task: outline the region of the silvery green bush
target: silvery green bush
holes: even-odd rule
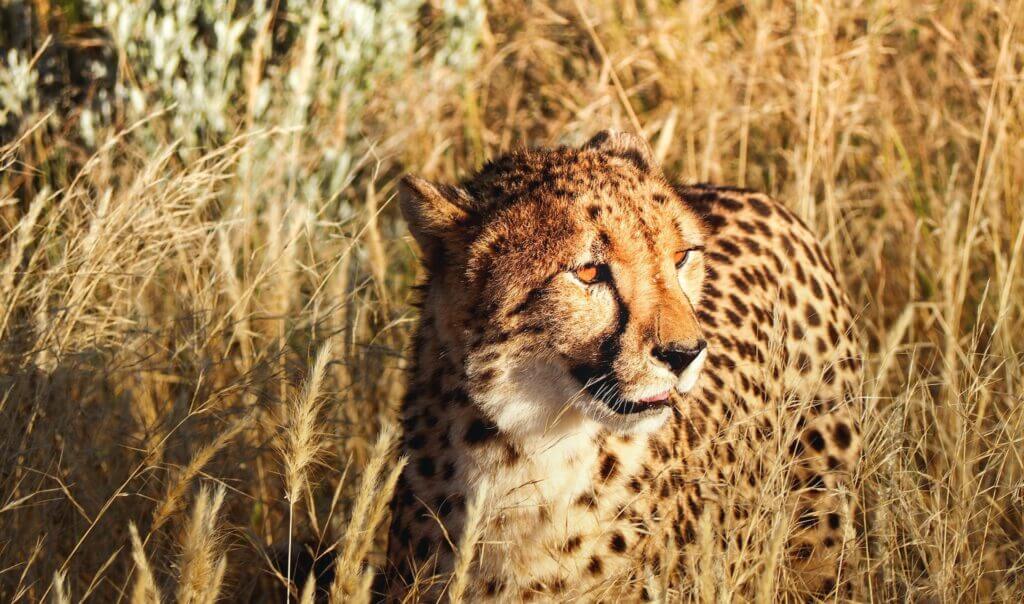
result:
[[[481,0],[462,2],[447,0],[441,4],[435,38],[441,41],[428,57],[418,56],[418,22],[423,0],[368,2],[357,0],[299,0],[287,3],[287,15],[273,15],[265,2],[242,3],[232,12],[224,11],[224,3],[214,0],[160,0],[150,5],[129,0],[89,0],[88,9],[94,25],[109,32],[121,63],[114,97],[107,102],[122,104],[129,123],[162,110],[167,112],[161,124],[187,151],[236,132],[244,121],[256,127],[308,128],[317,118],[309,113],[314,106],[323,115],[345,114],[348,124],[359,124],[367,104],[389,83],[411,76],[432,88],[457,79],[443,76],[474,68],[485,13]],[[355,127],[324,149],[327,156],[341,156],[343,146],[365,136]],[[292,37],[281,57],[273,37],[284,31]],[[87,110],[82,123],[90,125],[100,121]],[[108,116],[111,108],[99,107]]]

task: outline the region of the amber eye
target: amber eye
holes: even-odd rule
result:
[[[689,252],[688,250],[684,251],[677,251],[673,256],[673,261],[676,268],[681,268],[685,263],[688,258]]]
[[[580,281],[585,284],[592,284],[600,280],[602,272],[599,266],[592,264],[588,264],[573,271],[574,276]]]

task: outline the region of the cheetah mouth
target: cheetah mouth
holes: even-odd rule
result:
[[[607,400],[603,401],[609,409],[618,414],[623,415],[633,415],[657,412],[667,408],[671,405],[670,397],[666,397],[665,399],[652,401],[643,400],[635,401],[625,401],[621,400],[611,401]]]
[[[607,408],[618,415],[631,416],[646,414],[655,414],[672,405],[671,391],[667,390],[636,400],[623,399],[618,381],[607,372],[588,366],[576,366],[571,371],[572,375],[588,394],[595,399],[602,402]]]

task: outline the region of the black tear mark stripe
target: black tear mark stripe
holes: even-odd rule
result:
[[[614,361],[621,352],[621,341],[630,320],[630,313],[621,295],[613,281],[608,281],[607,285],[611,292],[616,313],[616,319],[611,329],[600,337],[600,343],[598,347],[598,360],[594,363],[574,364],[570,366],[570,372],[577,381],[594,397],[606,401],[613,400],[619,389],[618,382],[612,372]]]
[[[512,317],[523,313],[524,312],[541,298],[549,281],[547,281],[542,285],[532,289],[527,293],[522,302],[521,302],[509,312],[507,316]]]
[[[542,299],[551,283],[557,278],[562,271],[560,270],[547,276],[541,284],[533,288],[526,294],[521,302],[505,315],[510,318],[524,313],[533,305]]]

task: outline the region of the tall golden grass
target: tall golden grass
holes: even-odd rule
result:
[[[453,180],[515,145],[575,144],[602,127],[639,128],[669,172],[686,181],[715,181],[767,190],[797,212],[820,234],[857,309],[867,342],[866,455],[857,486],[864,504],[860,564],[850,570],[865,600],[1024,602],[1024,39],[1024,2],[1013,1],[611,2],[345,2],[232,3],[232,10],[195,0],[148,22],[125,2],[31,2],[35,35],[0,61],[4,143],[0,168],[0,594],[12,601],[312,600],[315,590],[337,602],[368,600],[373,569],[380,568],[388,499],[401,465],[395,445],[416,262],[392,200],[398,176],[408,171]],[[663,593],[664,599],[718,600],[740,592],[738,581],[754,581],[763,602],[779,597],[773,558],[738,557],[735,569],[699,551],[679,564],[694,571],[693,594]],[[36,93],[49,57],[90,52],[110,48],[112,84],[57,101]],[[780,550],[786,525],[766,492],[764,551]],[[459,537],[461,568],[469,568],[476,536]],[[457,575],[448,595],[459,602],[465,584]]]

